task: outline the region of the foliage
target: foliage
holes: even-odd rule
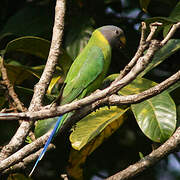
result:
[[[70,134],[70,141],[66,137],[64,145],[62,141],[56,140],[57,152],[59,159],[50,169],[61,167],[65,168],[64,160],[60,159],[69,159],[67,167],[67,172],[73,177],[77,179],[89,179],[96,174],[108,176],[137,160],[140,159],[139,154],[146,154],[151,151],[151,145],[155,142],[161,143],[167,140],[175,130],[177,122],[180,117],[175,115],[180,112],[180,100],[176,97],[180,97],[180,83],[175,85],[171,91],[166,91],[157,96],[137,104],[127,106],[115,107],[104,107],[88,115],[77,123]],[[103,88],[117,77],[117,73],[127,64],[136,51],[140,35],[139,29],[141,21],[145,21],[147,25],[153,22],[162,22],[163,26],[158,29],[158,33],[155,34],[155,38],[160,39],[165,37],[172,25],[180,20],[180,2],[173,0],[137,0],[133,1],[103,0],[96,1],[86,0],[70,0],[67,4],[66,18],[62,52],[64,53],[59,58],[53,78],[48,89],[44,100],[44,104],[50,104],[58,95],[69,68],[75,58],[86,45],[91,34],[94,29],[103,25],[112,24],[121,27],[125,32],[127,39],[127,48],[120,51],[113,50],[112,64],[109,73],[102,86]],[[29,1],[22,0],[14,6],[7,0],[2,0],[0,8],[0,53],[4,58],[9,78],[22,102],[28,107],[33,93],[33,87],[38,81],[43,71],[50,46],[54,14],[54,1],[43,0]],[[179,39],[180,35],[178,31],[174,36],[163,48],[156,52],[151,62],[145,71],[140,74],[138,78],[118,92],[121,95],[135,94],[143,91],[155,85],[168,77],[180,68],[179,58],[180,41]],[[52,118],[45,121],[37,121],[35,128],[35,134],[37,138],[52,128],[57,118]],[[0,109],[13,108],[13,105],[4,86],[0,84]],[[8,125],[10,133],[7,135],[6,129],[0,126],[1,134],[1,145],[5,144],[11,137],[18,125],[5,122],[0,122]],[[37,178],[50,179],[54,179],[59,173],[59,168],[57,173],[50,173],[49,169],[44,168]],[[150,176],[145,174],[143,178],[148,177],[153,180],[154,174]],[[62,151],[63,147],[67,153],[65,158]],[[114,149],[117,149],[118,153],[114,153]],[[117,156],[113,159],[113,153]],[[71,143],[72,148],[67,145]],[[47,162],[52,166],[50,160]],[[103,149],[103,153],[99,153]],[[108,156],[104,155],[108,152]]]

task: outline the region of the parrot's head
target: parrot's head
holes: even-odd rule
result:
[[[125,46],[126,41],[125,36],[123,30],[118,27],[111,25],[105,25],[107,26],[103,26],[99,28],[98,29],[107,40],[111,46],[112,47],[121,47]]]

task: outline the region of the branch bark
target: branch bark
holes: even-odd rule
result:
[[[91,101],[91,97],[94,97],[95,93],[82,100],[79,100],[66,105],[60,106],[59,106],[55,108],[54,107],[49,109],[49,105],[43,109],[42,110],[31,113],[32,112],[16,113],[11,113],[7,114],[7,112],[3,117],[3,114],[0,115],[0,119],[14,120],[23,119],[36,120],[43,119],[47,119],[47,118],[59,116],[73,110],[78,110],[83,109],[83,114],[87,114],[93,111],[102,106],[107,105],[109,106],[116,105],[128,104],[137,103],[159,94],[175,83],[179,80],[180,80],[180,71],[178,71],[178,72],[159,84],[142,92],[137,94],[124,96],[120,96],[115,94],[108,96],[99,100],[95,100],[92,104]],[[90,109],[86,108],[84,108],[82,107],[88,106],[88,104]],[[102,91],[97,92],[101,94]]]
[[[53,33],[50,51],[49,54],[45,69],[38,83],[35,87],[34,89],[34,93],[30,106],[28,110],[32,112],[35,111],[39,110],[42,106],[42,102],[44,95],[52,77],[55,67],[57,61],[60,53],[60,47],[61,45],[64,26],[65,6],[65,0],[57,0],[56,4],[55,15],[55,20],[53,29]],[[23,121],[8,145],[4,146],[0,153],[0,161],[1,161],[6,158],[18,149],[20,148],[29,132],[33,124],[33,122]]]

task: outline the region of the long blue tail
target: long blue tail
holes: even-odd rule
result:
[[[57,121],[52,132],[49,137],[46,143],[45,144],[45,145],[36,162],[32,170],[29,175],[29,178],[31,176],[35,169],[38,163],[43,157],[48,147],[48,146],[50,143],[52,139],[57,131],[57,129],[58,129],[61,122],[63,116],[60,116]]]

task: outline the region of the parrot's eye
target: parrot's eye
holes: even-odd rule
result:
[[[119,31],[117,30],[115,30],[116,35],[119,35]]]

